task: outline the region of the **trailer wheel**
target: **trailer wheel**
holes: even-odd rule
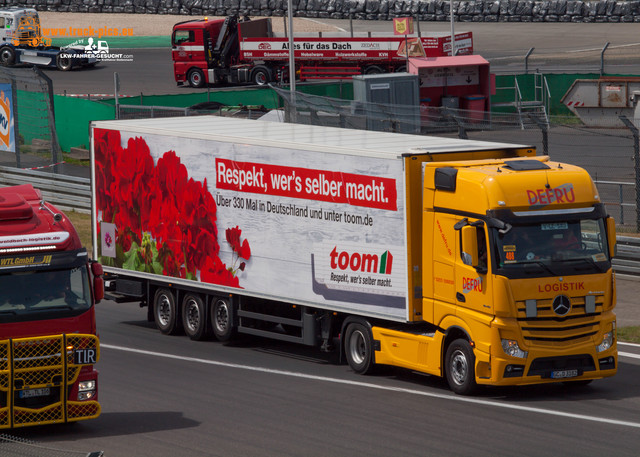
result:
[[[475,356],[472,348],[468,341],[464,339],[457,339],[452,342],[447,349],[445,359],[445,372],[447,381],[451,390],[457,394],[464,395],[472,394],[476,390],[477,386],[475,379]]]
[[[252,73],[252,81],[257,85],[262,86],[268,84],[271,80],[271,76],[270,72],[268,68],[264,66],[257,66]]]
[[[363,324],[357,322],[349,324],[345,333],[345,352],[348,363],[352,370],[359,374],[371,374],[374,370],[375,364],[374,360],[373,337],[369,329]]]
[[[0,64],[3,66],[10,66],[14,64],[15,60],[15,53],[14,49],[8,46],[4,46],[0,51]]]
[[[407,71],[407,66],[405,65],[399,65],[395,70],[396,73],[405,72]]]
[[[234,336],[235,330],[232,320],[232,315],[233,309],[229,299],[216,299],[212,305],[211,320],[214,335],[219,342],[227,342]]]
[[[208,335],[209,325],[207,319],[206,312],[206,308],[201,298],[197,295],[187,294],[182,303],[182,320],[185,333],[193,340],[204,340]]]
[[[72,63],[71,58],[67,57],[61,57],[59,54],[56,58],[56,66],[58,70],[64,71],[68,71],[72,69]]]
[[[157,328],[164,334],[176,334],[179,328],[179,317],[174,295],[167,289],[158,289],[154,297],[154,318]]]

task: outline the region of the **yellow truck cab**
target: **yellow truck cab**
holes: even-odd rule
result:
[[[508,159],[487,159],[423,163],[422,228],[422,305],[414,310],[414,319],[432,323],[432,331],[421,334],[373,327],[373,335],[379,349],[375,354],[375,363],[389,363],[445,376],[453,391],[464,394],[472,392],[477,384],[508,385],[574,380],[584,383],[616,373],[615,316],[614,312],[615,292],[611,260],[615,244],[615,226],[599,199],[598,192],[587,172],[579,167],[550,161],[548,157],[525,156]]]

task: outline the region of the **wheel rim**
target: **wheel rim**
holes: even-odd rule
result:
[[[228,308],[226,303],[219,301],[216,307],[214,323],[215,322],[216,331],[222,334],[226,333],[229,323],[229,313]]]
[[[457,350],[452,354],[451,361],[451,366],[450,370],[451,376],[454,382],[458,385],[462,385],[465,381],[468,375],[468,363],[467,359],[464,354],[461,350]]]
[[[200,75],[196,72],[195,72],[191,75],[191,79],[192,85],[196,86],[200,84],[201,80]]]
[[[366,358],[367,350],[365,337],[363,333],[359,330],[355,330],[351,335],[349,342],[349,353],[352,360],[357,364],[361,364],[365,362]]]
[[[201,318],[200,313],[200,309],[194,298],[188,300],[186,307],[186,322],[187,326],[190,331],[194,332],[198,329],[200,322]]]
[[[171,316],[171,303],[166,295],[162,295],[158,302],[157,311],[157,315],[159,323],[163,326],[167,326],[169,324]]]
[[[261,71],[257,73],[255,78],[256,84],[261,85],[265,85],[267,81],[267,78],[265,73]]]

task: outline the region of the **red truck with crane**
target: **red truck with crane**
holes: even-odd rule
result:
[[[70,422],[99,417],[101,409],[98,400],[98,373],[93,366],[99,360],[99,345],[96,326],[94,304],[101,300],[104,294],[101,264],[90,260],[72,223],[54,206],[44,200],[40,191],[29,184],[0,188],[0,317],[0,429],[37,425]]]
[[[289,40],[285,37],[276,37],[272,29],[271,17],[252,20],[233,15],[222,19],[191,20],[178,23],[172,29],[172,59],[174,63],[174,75],[178,86],[186,83],[193,87],[201,87],[207,84],[225,84],[252,83],[260,85],[288,80]],[[449,55],[451,50],[450,35],[442,34],[426,36],[399,36],[395,35],[358,37],[344,36],[295,36],[293,42],[297,76],[300,80],[349,78],[354,75],[406,71],[407,50],[410,57],[432,57]],[[456,50],[458,55],[473,54],[472,32],[456,33]]]

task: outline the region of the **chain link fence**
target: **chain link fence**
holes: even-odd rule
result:
[[[263,106],[243,105],[230,106],[215,102],[206,102],[186,108],[180,107],[154,106],[138,105],[116,104],[116,119],[133,119],[163,117],[188,116],[214,114],[221,116],[255,119],[260,117],[265,114],[267,110]]]
[[[272,87],[284,101],[283,120],[307,124],[443,136],[512,143],[535,146],[540,154],[549,155],[552,160],[569,163],[585,168],[591,174],[598,188],[601,200],[606,204],[608,211],[616,220],[621,232],[638,232],[640,227],[640,203],[637,199],[637,183],[640,179],[640,161],[637,157],[638,137],[615,113],[608,114],[603,110],[602,117],[586,126],[576,116],[548,116],[542,105],[533,105],[514,113],[499,113],[437,107],[402,106],[359,102],[291,92],[277,87]]]
[[[10,147],[0,148],[0,165],[26,168],[45,167],[54,165],[63,160],[56,132],[53,104],[52,81],[37,68],[19,68],[15,69],[2,67],[0,71],[0,87],[11,91],[11,97],[13,104],[11,115],[13,122],[15,142]]]

